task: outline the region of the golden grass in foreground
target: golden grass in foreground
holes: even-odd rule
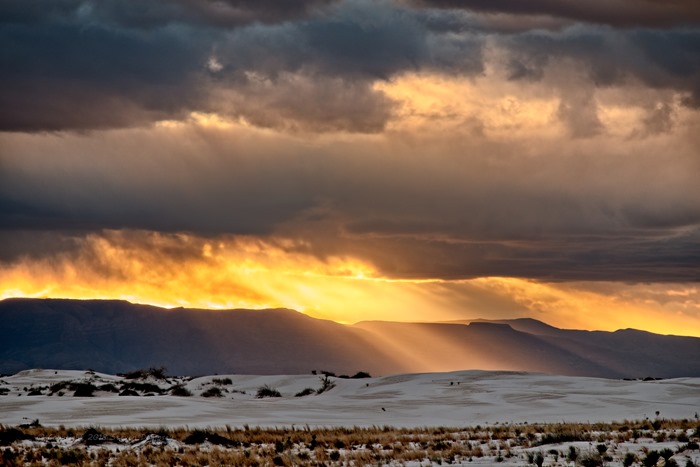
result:
[[[5,439],[1,465],[110,465],[114,466],[163,465],[191,466],[198,465],[397,465],[425,463],[432,465],[447,463],[502,463],[506,465],[575,465],[594,466],[612,462],[622,465],[626,457],[637,462],[628,465],[647,465],[649,454],[671,443],[676,446],[664,465],[694,465],[699,458],[700,423],[697,419],[675,420],[656,419],[615,423],[585,424],[580,423],[499,425],[458,428],[403,428],[383,427],[361,428],[258,428],[195,430],[183,428],[166,429],[128,428],[97,429],[100,436],[115,438],[119,442],[91,445],[81,438],[88,428],[45,427],[41,426],[21,428],[1,427],[0,434]],[[30,440],[6,442],[11,433],[34,438]]]

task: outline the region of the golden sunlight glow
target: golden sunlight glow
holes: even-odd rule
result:
[[[700,292],[696,286],[680,284],[648,284],[626,285],[606,283],[546,283],[529,280],[510,278],[481,278],[473,281],[486,289],[511,298],[533,312],[531,317],[545,321],[557,327],[579,329],[614,330],[628,328],[647,330],[655,333],[700,336]],[[675,301],[668,299],[673,296],[682,298]]]
[[[529,316],[559,327],[608,330],[630,327],[661,333],[700,336],[700,291],[697,286],[675,285],[635,285],[572,283],[546,283],[522,279],[491,277],[456,281],[390,279],[368,263],[353,257],[329,257],[322,259],[304,252],[304,245],[295,240],[241,237],[202,238],[189,235],[140,232],[107,231],[87,237],[79,251],[42,259],[24,259],[0,268],[0,298],[18,297],[87,298],[121,299],[167,307],[232,308],[292,308],[312,316],[347,323],[365,320],[381,320],[431,322],[476,318],[502,319]],[[503,310],[504,303],[512,303],[510,310]]]
[[[89,236],[79,253],[40,260],[25,260],[0,269],[0,298],[17,297],[114,298],[167,307],[238,308],[256,308],[287,307],[315,316],[346,322],[375,318],[420,320],[431,305],[421,295],[418,284],[401,281],[392,284],[379,276],[373,266],[353,258],[331,257],[322,260],[307,254],[294,252],[300,245],[288,240],[265,241],[250,237],[235,237],[213,240],[184,235],[166,235],[154,233],[127,233],[113,231]],[[441,318],[453,318],[454,314],[444,313]]]
[[[474,80],[448,76],[422,73],[404,75],[392,81],[376,83],[375,88],[382,91],[394,100],[401,103],[392,127],[398,130],[407,130],[426,125],[444,127],[452,131],[463,128],[507,138],[513,138],[517,136],[556,136],[564,130],[557,123],[556,113],[559,105],[559,98],[551,96],[528,95],[520,85],[498,82],[485,78]]]
[[[233,120],[221,115],[214,113],[192,112],[188,116],[186,120],[182,121],[176,120],[162,120],[155,123],[156,128],[168,128],[173,129],[186,127],[188,125],[193,125],[197,127],[200,127],[225,130],[233,128],[235,126],[247,126],[247,123],[242,119]]]

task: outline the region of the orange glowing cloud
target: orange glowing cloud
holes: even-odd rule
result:
[[[419,280],[389,279],[368,262],[352,257],[333,256],[320,258],[306,252],[303,242],[291,239],[232,236],[207,238],[190,235],[126,231],[107,231],[87,236],[78,250],[39,259],[26,258],[0,268],[0,298],[19,297],[114,298],[169,307],[232,308],[254,308],[287,307],[317,317],[348,323],[366,320],[383,320],[429,322],[476,318],[506,318],[530,316],[559,327],[609,330],[630,327],[662,333],[700,336],[700,291],[696,285],[624,285],[609,283],[548,283],[523,279],[490,277],[467,280]]]

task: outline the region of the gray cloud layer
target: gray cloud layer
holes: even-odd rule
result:
[[[573,60],[589,75],[592,86],[607,86],[635,78],[654,88],[673,89],[686,94],[686,104],[697,106],[700,100],[700,33],[693,27],[622,30],[583,25],[546,32],[537,29],[505,34],[479,13],[411,7],[387,1],[347,0],[341,2],[315,1],[275,2],[199,2],[180,0],[146,2],[15,0],[0,4],[0,40],[4,45],[0,63],[0,131],[75,130],[137,126],[163,119],[182,119],[192,111],[213,112],[246,119],[261,126],[372,132],[382,131],[394,106],[373,84],[413,71],[430,71],[471,77],[484,71],[484,43],[493,41],[510,56],[511,79],[539,79],[543,68],[552,61]],[[635,4],[676,15],[676,9],[689,13],[682,17],[692,22],[697,8],[689,3],[663,3],[620,1],[626,9]],[[506,12],[526,3],[535,13],[573,8],[574,2],[503,2],[491,7]],[[600,4],[575,4],[575,11],[607,12]],[[478,2],[469,5],[479,11]]]
[[[537,157],[519,157],[509,144],[464,143],[455,135],[452,150],[428,157],[423,154],[436,144],[436,140],[415,138],[412,145],[367,145],[360,142],[308,145],[294,139],[278,139],[217,130],[190,129],[161,133],[132,130],[91,137],[46,136],[32,145],[25,136],[5,137],[2,143],[15,155],[5,163],[0,192],[0,211],[5,229],[2,256],[7,261],[27,253],[59,250],[76,244],[69,240],[49,241],[41,231],[73,231],[75,236],[105,228],[192,232],[207,236],[243,234],[301,239],[304,251],[318,256],[351,255],[369,260],[392,276],[460,278],[488,275],[535,277],[547,279],[622,279],[632,281],[696,280],[700,254],[700,192],[696,175],[700,171],[691,140],[678,143],[673,154],[658,154],[657,145],[647,149],[643,140],[621,152],[594,146],[565,155],[559,146],[542,149]]]
[[[562,18],[582,22],[587,22],[626,27],[660,27],[679,25],[690,25],[700,23],[700,4],[693,0],[590,0],[583,2],[575,0],[532,0],[528,1],[512,0],[408,0],[412,4],[424,7],[431,7],[459,9],[499,14],[532,15],[543,15]]]

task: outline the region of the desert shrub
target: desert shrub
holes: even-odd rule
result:
[[[544,457],[542,453],[540,452],[534,455],[533,462],[537,467],[542,467],[544,461]]]
[[[557,444],[578,441],[586,441],[586,437],[574,431],[559,431],[561,432],[549,433],[545,433],[536,445],[540,446],[550,444]]]
[[[73,383],[70,388],[74,390],[73,397],[93,397],[94,393],[97,389],[97,387],[90,383]]]
[[[66,465],[75,464],[81,463],[87,459],[87,455],[84,450],[76,449],[70,449],[68,450],[60,450],[56,458],[62,465]]]
[[[41,390],[37,389],[33,389],[26,395],[31,396],[37,396],[42,395],[42,394]]]
[[[371,378],[371,377],[370,373],[362,371],[360,371],[349,378],[354,379],[356,379]]]
[[[152,367],[147,369],[141,369],[118,375],[128,379],[144,379],[150,376],[156,379],[162,380],[166,380],[166,371],[165,367]]]
[[[672,450],[668,448],[663,448],[659,453],[660,456],[667,462],[673,455],[674,454]]]
[[[19,458],[19,454],[8,448],[2,450],[2,455],[0,459],[2,461],[2,465],[13,466],[17,465],[18,466],[22,465],[22,461]]]
[[[174,396],[183,397],[188,397],[192,396],[192,394],[184,385],[180,384],[174,386],[170,388],[170,394]]]
[[[17,441],[24,440],[32,440],[35,438],[33,436],[26,434],[22,431],[18,429],[14,428],[8,428],[0,431],[0,445],[4,446],[8,446],[13,443]]]
[[[625,456],[623,460],[623,466],[625,467],[629,467],[636,462],[637,459],[635,454],[628,452]]]
[[[312,388],[306,388],[301,391],[295,394],[295,397],[304,397],[315,393],[317,391]]]
[[[53,394],[62,390],[69,389],[69,387],[72,383],[68,381],[63,381],[51,385],[49,389],[49,393]]]
[[[656,465],[658,461],[661,457],[659,452],[655,451],[649,451],[643,461],[643,465],[646,467],[652,467]]]
[[[337,385],[332,381],[330,379],[327,375],[322,378],[321,379],[321,386],[320,388],[316,390],[316,394],[321,394],[335,387]]]
[[[328,377],[336,377],[336,375],[334,372],[323,370],[321,370],[320,373],[325,376]]]
[[[119,396],[139,396],[139,393],[131,389],[123,389],[119,394]]]
[[[232,378],[225,377],[227,378],[214,378],[212,379],[212,383],[218,385],[232,385],[233,383],[231,379]]]
[[[221,397],[223,396],[222,392],[220,388],[216,386],[209,388],[200,395],[203,397],[208,397],[206,398],[213,397]]]
[[[40,424],[38,419],[34,419],[31,423],[21,424],[19,426],[20,430],[21,429],[37,428],[41,427],[41,424]]]
[[[273,388],[268,385],[264,385],[257,389],[256,398],[281,397],[281,393],[275,388]]]
[[[573,462],[577,460],[579,453],[579,452],[575,446],[569,446],[569,450],[567,455],[567,459]]]
[[[599,467],[603,465],[603,459],[597,454],[592,453],[588,453],[579,459],[579,463],[584,467]]]
[[[230,439],[214,433],[199,430],[195,430],[183,440],[184,443],[189,445],[205,443],[203,442],[207,441],[211,443],[211,444],[229,447],[235,447],[241,444]]]

